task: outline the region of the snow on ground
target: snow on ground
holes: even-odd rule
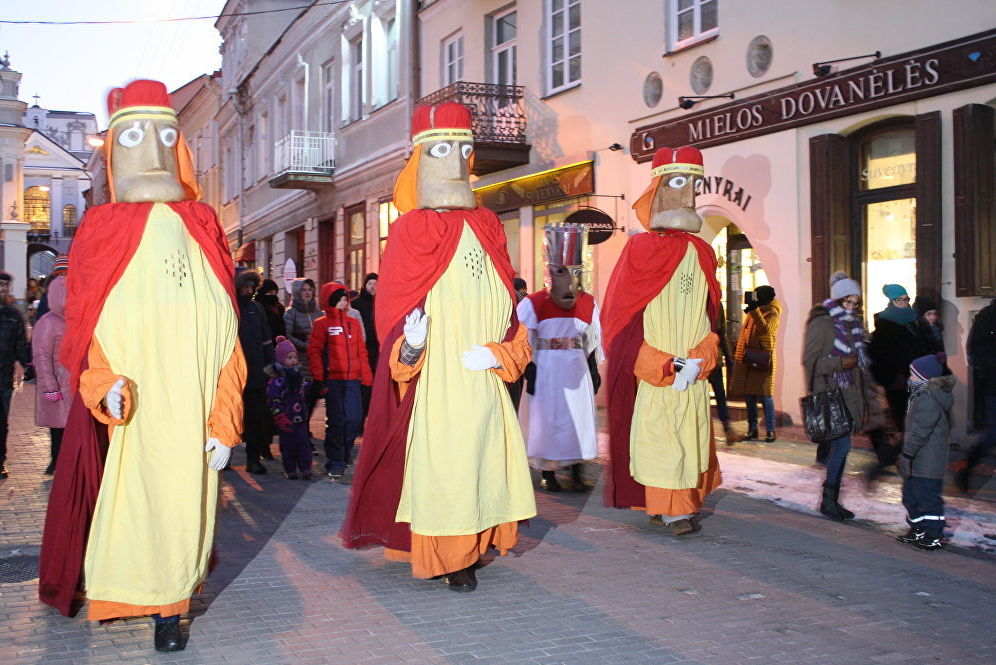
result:
[[[767,500],[791,509],[816,514],[825,472],[823,467],[797,465],[718,451],[723,477],[723,488]],[[869,492],[860,476],[845,476],[839,502],[857,515],[856,519],[867,521],[899,533],[906,530],[904,509],[901,502],[901,489],[898,484],[887,482],[878,483],[873,491]],[[996,555],[996,515],[992,514],[991,505],[968,498],[944,496],[946,519],[946,533],[950,544]]]

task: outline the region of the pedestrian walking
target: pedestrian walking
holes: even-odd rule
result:
[[[8,477],[9,472],[6,466],[9,409],[14,389],[14,363],[18,362],[24,368],[30,365],[30,355],[24,321],[16,307],[9,303],[13,278],[8,272],[0,272],[0,302],[5,303],[0,306],[0,479]]]
[[[924,550],[937,550],[943,547],[944,514],[943,483],[947,468],[949,450],[950,412],[954,402],[953,389],[956,382],[953,376],[946,374],[944,354],[933,354],[916,358],[910,365],[909,398],[902,449],[897,465],[900,474],[903,479],[902,500],[907,512],[906,520],[910,531],[898,537],[899,541]]]
[[[278,286],[272,279],[266,279],[261,282],[254,299],[262,305],[273,342],[276,345],[276,337],[286,337],[284,318],[285,309],[278,297]]]
[[[330,282],[322,285],[320,300],[325,309],[325,315],[314,322],[308,348],[309,364],[316,380],[325,381],[326,431],[325,435],[326,469],[329,477],[335,480],[341,479],[348,465],[352,464],[352,448],[361,428],[363,418],[361,385],[372,385],[373,378],[368,362],[361,319],[350,310],[347,290],[342,283]]]
[[[719,339],[719,362],[709,375],[708,379],[716,402],[717,414],[723,427],[727,446],[731,446],[740,438],[732,427],[727,396],[728,392],[725,385],[724,376],[724,367],[726,371],[726,381],[731,381],[733,376],[734,358],[730,344],[724,307],[720,304],[718,310],[716,331]]]
[[[996,443],[996,299],[994,299],[976,315],[970,331],[967,344],[968,355],[973,367],[977,390],[982,394],[986,432],[980,440],[968,450],[963,465],[956,474],[955,482],[962,491],[968,491],[970,478],[974,467],[991,452]]]
[[[267,367],[268,382],[266,392],[268,406],[278,433],[281,456],[285,478],[310,480],[311,476],[312,459],[306,400],[306,394],[309,381],[304,378],[299,368],[299,357],[292,342],[280,335],[276,340],[274,364]]]
[[[775,348],[782,309],[771,286],[764,285],[746,293],[743,324],[734,352],[734,369],[730,387],[731,393],[744,395],[746,405],[748,428],[743,440],[756,440],[758,436],[758,401],[762,402],[766,432],[765,442],[773,442],[776,438],[776,417],[773,396],[775,369]]]
[[[284,313],[284,321],[287,338],[292,342],[298,355],[302,376],[309,381],[307,396],[307,406],[309,419],[319,398],[324,391],[324,381],[314,380],[308,359],[308,342],[314,322],[324,314],[317,302],[317,290],[314,281],[309,278],[297,278],[291,282],[292,303]]]
[[[861,369],[870,365],[866,342],[867,334],[864,328],[860,311],[861,289],[859,284],[842,272],[837,272],[830,279],[831,297],[811,309],[806,323],[803,362],[808,386],[816,393],[840,388],[843,392],[845,405],[852,421],[851,431],[831,441],[826,461],[826,475],[818,511],[833,520],[853,519],[854,514],[839,503],[839,493],[847,457],[851,447],[851,436],[862,428],[868,412],[864,386],[865,376]]]
[[[246,444],[246,471],[255,474],[266,474],[267,470],[260,459],[273,459],[270,444],[272,440],[272,427],[266,402],[266,388],[267,378],[263,369],[273,361],[273,345],[263,306],[252,298],[260,284],[260,276],[256,271],[244,268],[236,270],[235,285],[239,310],[239,338],[246,363],[247,377],[243,394],[244,409],[243,424],[243,438]]]
[[[55,469],[70,408],[72,392],[69,372],[60,362],[59,357],[66,326],[64,315],[67,290],[65,277],[56,277],[48,286],[49,312],[40,318],[33,331],[32,356],[37,378],[36,397],[36,426],[50,428],[50,462],[43,473],[51,476]]]

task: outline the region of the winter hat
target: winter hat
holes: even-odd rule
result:
[[[903,296],[908,296],[907,290],[902,286],[898,284],[885,284],[882,289],[883,293],[890,301]]]
[[[524,279],[520,277],[513,278],[513,288],[518,291],[519,290],[527,289],[528,287],[527,283]]]
[[[857,281],[849,278],[845,272],[837,271],[831,276],[829,281],[832,299],[839,300],[845,297],[853,295],[857,296],[861,296],[861,288]]]
[[[939,377],[944,374],[944,364],[946,361],[946,355],[942,353],[920,356],[913,360],[910,365],[911,375],[919,380],[926,381],[932,378]]]
[[[266,279],[262,281],[258,291],[262,294],[278,291],[278,286],[275,281],[270,279]]]
[[[48,276],[49,281],[57,277],[66,275],[68,273],[69,257],[67,254],[60,254],[55,261],[52,269]]]
[[[775,297],[775,290],[770,285],[765,285],[758,287],[753,291],[757,302],[761,305],[766,305],[771,303]]]
[[[292,342],[283,336],[278,336],[276,339],[275,352],[275,358],[278,364],[284,365],[288,355],[296,350]]]
[[[927,312],[933,310],[939,310],[938,305],[932,300],[923,296],[918,296],[912,306],[917,315],[918,316],[922,316]]]

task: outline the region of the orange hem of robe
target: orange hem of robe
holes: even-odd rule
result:
[[[641,507],[632,506],[633,510],[642,510],[652,515],[677,516],[696,514],[701,507],[705,498],[713,491],[722,484],[722,475],[716,454],[714,437],[710,442],[710,462],[709,467],[700,477],[699,486],[695,488],[679,489],[671,489],[645,486],[646,506]]]
[[[166,605],[154,606],[143,606],[111,601],[93,600],[88,601],[88,620],[95,621],[156,614],[165,617],[188,613],[190,605],[190,599]]]
[[[464,569],[476,563],[481,555],[485,554],[489,548],[495,547],[503,557],[518,542],[518,522],[506,522],[474,534],[447,536],[427,536],[412,532],[412,552],[406,552],[401,550],[385,548],[384,557],[390,561],[411,563],[413,577],[426,579]]]

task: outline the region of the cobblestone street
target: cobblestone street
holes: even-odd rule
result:
[[[226,473],[217,548],[220,563],[196,601],[189,625],[190,641],[185,651],[167,655],[153,652],[150,620],[136,619],[99,625],[80,616],[65,619],[37,600],[37,556],[50,480],[41,473],[48,455],[48,433],[33,426],[33,385],[16,393],[11,412],[9,479],[0,481],[0,659],[6,665],[77,663],[365,663],[528,663],[536,665],[630,663],[687,664],[797,663],[832,664],[938,663],[985,664],[996,662],[996,566],[991,556],[963,550],[925,553],[897,544],[892,534],[859,521],[843,525],[721,488],[709,498],[698,533],[681,539],[649,523],[644,514],[603,508],[600,485],[593,494],[537,493],[539,516],[522,528],[520,543],[510,556],[487,561],[478,574],[480,586],[474,594],[454,594],[438,581],[412,580],[406,565],[385,561],[380,550],[344,551],[335,535],[348,499],[349,486],[322,479],[311,484],[281,479],[278,463],[268,462],[268,476],[246,475],[241,448]]]

